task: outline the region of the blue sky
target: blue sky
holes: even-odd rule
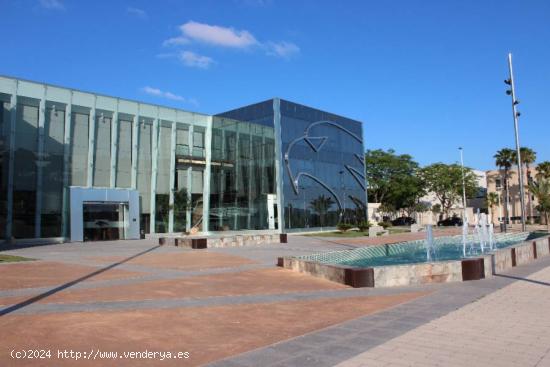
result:
[[[459,160],[458,146],[464,146],[465,163],[473,168],[492,169],[495,150],[514,145],[513,125],[510,101],[503,81],[507,76],[506,53],[513,52],[517,94],[521,101],[520,142],[536,150],[540,161],[550,159],[550,2],[545,0],[512,1],[494,0],[313,1],[246,0],[156,1],[0,0],[2,43],[0,74],[8,75],[207,113],[216,113],[277,96],[363,121],[366,148],[393,148],[400,153],[409,153],[423,165],[439,161],[450,163]]]

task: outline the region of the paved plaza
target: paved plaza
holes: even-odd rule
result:
[[[289,243],[247,247],[194,250],[158,245],[151,240],[49,245],[6,251],[2,253],[30,257],[35,261],[0,264],[0,365],[15,366],[101,365],[256,366],[445,366],[449,365],[550,366],[550,320],[546,311],[550,302],[550,260],[545,258],[490,279],[469,282],[375,289],[357,289],[275,267],[277,257],[347,249],[363,245],[360,240],[289,236]],[[188,352],[185,359],[129,358],[122,352]],[[12,358],[13,350],[52,350],[52,358],[36,359]],[[60,358],[59,349],[82,353],[81,359]],[[118,352],[116,358],[106,352]]]

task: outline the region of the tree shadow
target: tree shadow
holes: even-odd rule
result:
[[[68,282],[48,291],[38,295],[19,303],[0,310],[0,317],[11,313],[37,302],[52,295],[64,290],[90,278],[114,268],[129,261],[152,251],[160,247],[160,245],[157,245],[134,255],[88,274],[72,281]]]

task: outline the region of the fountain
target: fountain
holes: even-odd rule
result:
[[[428,262],[432,261],[435,256],[435,250],[434,245],[433,234],[432,225],[427,225],[426,228],[426,258]]]
[[[462,237],[463,253],[463,257],[466,257],[467,238],[468,236],[468,220],[466,216],[463,223],[462,232]]]

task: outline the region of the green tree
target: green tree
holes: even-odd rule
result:
[[[324,227],[325,221],[325,217],[328,212],[332,206],[335,202],[334,201],[331,197],[325,197],[324,195],[320,195],[320,196],[310,202],[310,205],[313,210],[319,214],[320,220],[320,225]]]
[[[367,150],[365,156],[366,176],[369,184],[368,193],[368,198],[370,202],[377,202],[382,204],[383,208],[388,209],[392,208],[392,212],[403,210],[408,211],[418,203],[418,199],[425,194],[424,193],[422,182],[418,175],[419,167],[418,163],[414,161],[410,155],[406,154],[397,155],[394,150],[390,149],[386,151],[379,149],[375,150]]]
[[[550,161],[546,161],[539,163],[537,166],[537,179],[541,179],[542,178],[546,179],[550,179]]]
[[[443,213],[447,215],[453,204],[460,200],[462,196],[462,167],[457,164],[452,164],[436,163],[422,168],[421,173],[426,189],[434,194],[440,202]],[[474,196],[478,189],[477,184],[477,178],[470,168],[464,167],[464,179],[467,198]]]
[[[544,214],[547,226],[547,231],[550,232],[550,224],[549,220],[550,206],[550,179],[541,179],[537,182],[530,183],[530,190],[537,199],[539,204],[537,207],[538,211]]]
[[[190,208],[191,204],[189,199],[187,190],[184,187],[174,192],[174,203],[172,207],[174,211],[174,230],[178,232],[185,230],[186,219],[186,215],[188,208]]]
[[[496,165],[501,171],[501,175],[503,180],[506,198],[504,205],[505,209],[505,224],[509,217],[508,209],[509,187],[510,170],[514,162],[515,154],[513,150],[508,148],[504,148],[496,152],[494,156]]]
[[[529,205],[529,214],[530,220],[529,220],[532,225],[533,221],[533,204],[531,198],[529,187],[532,180],[530,169],[531,165],[536,162],[536,152],[530,148],[526,147],[521,147],[520,150],[522,165],[525,165],[526,170],[527,182],[527,186],[526,186],[529,202],[528,207]],[[516,163],[518,162],[517,155],[516,151],[514,151],[514,159]]]
[[[490,213],[491,219],[493,216],[493,209],[495,205],[497,205],[499,200],[498,195],[496,192],[490,192],[489,194],[488,192],[486,199],[486,203]]]

